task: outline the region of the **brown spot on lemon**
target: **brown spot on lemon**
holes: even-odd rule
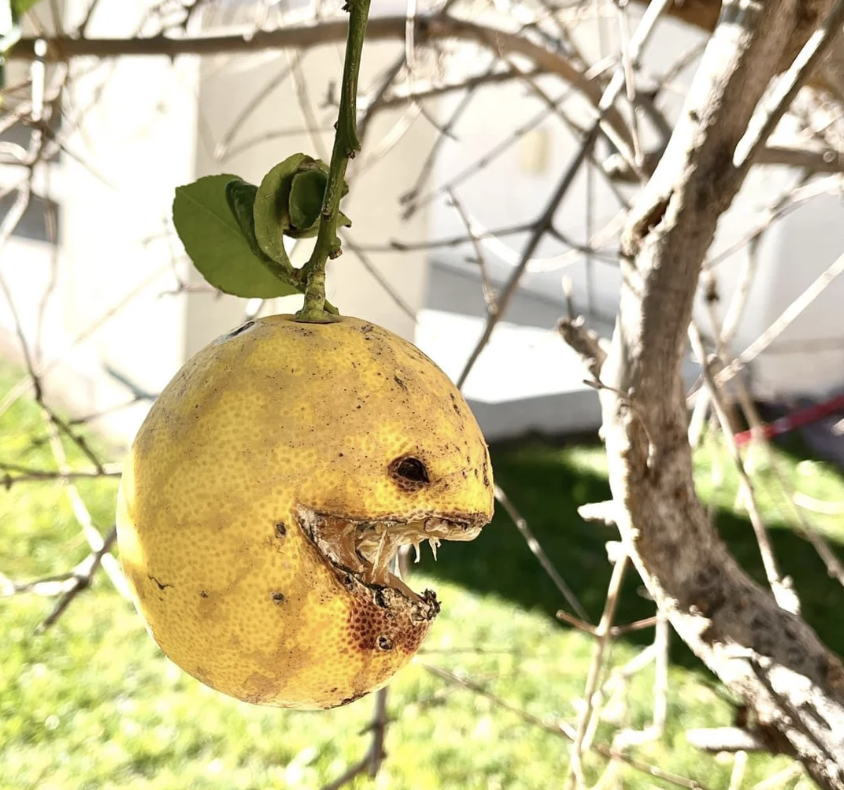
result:
[[[304,328],[289,316],[272,316],[221,337],[187,362],[158,399],[140,430],[123,472],[117,517],[121,558],[140,613],[160,646],[173,661],[211,687],[249,702],[303,709],[332,708],[384,685],[417,651],[440,607],[433,592],[417,593],[389,571],[399,546],[473,539],[492,515],[493,502],[486,444],[464,400],[446,376],[413,345],[376,326],[351,318]]]

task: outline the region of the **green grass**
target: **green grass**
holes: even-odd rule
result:
[[[181,672],[160,653],[132,609],[101,575],[45,636],[32,633],[53,602],[33,595],[0,600],[0,790],[26,788],[42,790],[208,788],[319,788],[365,753],[372,697],[326,713],[297,713],[255,707],[220,696]],[[475,543],[443,545],[437,565],[424,558],[416,585],[433,584],[443,602],[443,611],[418,660],[395,677],[389,696],[388,758],[374,787],[419,790],[430,788],[547,788],[559,786],[567,761],[567,743],[472,692],[446,683],[425,670],[425,661],[472,679],[516,707],[540,718],[573,720],[591,651],[591,640],[557,622],[553,613],[564,604],[505,515],[500,512]],[[601,611],[609,573],[604,546],[614,532],[580,522],[575,507],[608,496],[605,466],[600,448],[532,442],[494,449],[495,475],[593,617]],[[61,488],[51,483],[18,485],[0,493],[0,572],[19,580],[63,571],[86,555],[86,547]],[[695,752],[684,741],[685,728],[729,725],[733,711],[727,697],[674,636],[668,728],[662,741],[634,750],[636,756],[715,788],[727,788],[732,763]],[[763,491],[763,503],[783,565],[795,578],[807,618],[831,646],[844,653],[844,631],[833,607],[842,594],[828,578],[812,550],[789,527],[788,512],[775,496]],[[747,519],[733,510],[737,480],[726,463],[723,482],[712,484],[709,469],[723,459],[709,447],[699,457],[702,491],[718,509],[718,524],[732,548],[753,574],[761,578],[758,554]],[[51,462],[48,448],[31,440],[42,432],[36,407],[22,401],[0,419],[0,459],[44,467]],[[828,467],[780,453],[779,457],[802,492],[833,501],[844,501],[844,481]],[[649,722],[653,675],[651,670],[638,674],[614,706],[616,722],[641,728]],[[111,526],[115,481],[101,481],[79,487],[102,531]],[[641,583],[630,572],[619,611],[619,623],[652,614],[654,608],[641,593]],[[647,630],[612,645],[611,666],[629,661],[653,635]],[[787,766],[786,759],[751,756],[745,787]],[[624,768],[621,779],[626,788],[654,787],[651,778]],[[827,518],[821,526],[834,541],[842,542],[844,524]],[[589,756],[589,778],[595,782],[605,761]],[[598,736],[606,740],[615,725],[603,723]],[[354,786],[374,786],[363,777]]]

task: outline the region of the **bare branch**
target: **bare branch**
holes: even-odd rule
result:
[[[614,500],[583,505],[578,508],[578,513],[584,521],[600,524],[613,527],[617,526],[617,507]]]
[[[834,280],[844,272],[844,254],[837,259],[801,294],[793,301],[773,323],[716,377],[716,382],[720,386],[727,382],[768,347],[776,338],[780,336],[807,307],[819,297]]]
[[[165,56],[171,58],[181,55],[207,55],[251,53],[275,49],[303,50],[320,45],[339,42],[346,38],[347,21],[333,21],[303,26],[293,26],[270,31],[259,30],[250,35],[239,35],[193,38],[169,38],[163,35],[147,38],[117,39],[96,39],[61,37],[47,39],[47,60],[64,60],[83,57],[109,58],[131,56]],[[599,83],[588,78],[562,55],[536,43],[526,35],[488,27],[442,13],[429,16],[419,16],[416,20],[416,44],[438,39],[456,39],[473,42],[490,50],[499,56],[505,53],[521,55],[533,61],[536,67],[557,75],[584,93],[596,107],[600,101],[602,92]],[[406,39],[406,16],[372,18],[367,28],[367,40]],[[34,59],[37,39],[23,37],[9,54],[10,59]],[[606,112],[606,120],[622,139],[629,140],[623,120],[615,110]]]
[[[586,328],[583,316],[573,318],[564,317],[559,321],[557,328],[565,341],[571,348],[579,354],[585,367],[597,381],[600,377],[600,373],[608,352],[595,332]]]
[[[526,521],[517,510],[502,489],[496,485],[494,490],[495,498],[504,508],[527,543],[529,548],[540,563],[547,574],[568,603],[581,619],[589,624],[590,618],[577,597],[556,569],[539,543]]]
[[[367,773],[371,778],[376,776],[385,757],[384,742],[387,727],[389,723],[386,710],[387,688],[382,688],[375,693],[375,708],[372,719],[367,729],[372,733],[371,745],[362,759],[348,768],[344,773],[331,782],[323,786],[322,790],[337,790],[353,781],[356,777]]]
[[[831,2],[812,3],[812,14],[797,0],[771,0],[765,3],[727,2],[688,95],[681,117],[659,166],[634,207],[623,238],[622,283],[618,321],[612,349],[601,374],[612,390],[601,390],[611,485],[618,507],[619,530],[647,587],[680,635],[730,689],[744,697],[762,723],[776,731],[786,747],[796,752],[813,778],[824,788],[844,789],[844,667],[803,620],[783,610],[741,570],[716,533],[694,491],[691,455],[687,437],[687,410],[679,369],[701,264],[712,241],[719,216],[727,208],[744,180],[748,168],[733,166],[733,152],[744,135],[752,113],[785,54],[806,42]]]
[[[381,101],[380,106],[383,109],[393,108],[404,105],[412,101],[420,102],[430,98],[435,98],[455,92],[459,92],[521,79],[522,75],[512,71],[486,71],[488,72],[451,83],[431,83],[417,82],[412,89],[395,90]],[[540,69],[534,69],[526,73],[531,77],[537,77],[547,73]]]
[[[416,242],[406,242],[393,239],[386,245],[367,245],[361,248],[369,252],[410,251],[424,249],[435,249],[452,247],[470,243],[475,239],[480,240],[518,234],[530,230],[535,223],[531,221],[494,230],[490,230],[482,233],[475,232],[471,234],[456,236],[447,238]]]
[[[451,202],[466,228],[475,252],[475,262],[479,269],[483,296],[489,313],[497,312],[498,307],[494,291],[489,277],[487,264],[479,236],[465,208],[451,188],[448,192]]]
[[[714,753],[743,751],[748,752],[770,752],[770,745],[759,734],[752,731],[735,727],[724,727],[720,728],[696,729],[687,731],[686,738],[691,745],[701,750]]]
[[[582,762],[582,753],[584,748],[588,749],[591,738],[587,740],[587,732],[591,729],[600,677],[603,669],[605,651],[611,639],[611,630],[619,598],[621,587],[628,561],[627,555],[623,554],[615,563],[609,585],[603,614],[594,634],[596,641],[587,677],[583,698],[583,709],[580,714],[576,733],[572,745],[568,778],[565,784],[568,788],[584,785]]]
[[[519,286],[522,277],[530,261],[541,241],[552,225],[556,211],[572,184],[576,175],[595,143],[600,128],[597,120],[589,133],[583,140],[578,151],[563,174],[555,191],[548,202],[542,214],[532,229],[530,237],[523,250],[518,264],[513,270],[503,288],[496,296],[497,311],[488,316],[483,332],[466,362],[457,380],[457,386],[462,387],[480,355],[487,344],[496,326],[503,316]]]
[[[38,627],[37,631],[41,633],[49,629],[62,615],[78,595],[90,586],[93,576],[102,563],[105,556],[111,549],[116,540],[116,528],[113,527],[103,540],[101,547],[91,554],[87,560],[82,564],[86,566],[83,570],[74,571],[72,584],[63,594],[51,612]]]
[[[700,363],[712,403],[726,441],[728,450],[739,475],[740,487],[755,535],[768,581],[777,602],[782,608],[795,614],[799,614],[799,602],[790,579],[781,576],[771,543],[769,534],[758,505],[755,489],[739,452],[721,393],[716,385],[707,354],[697,327],[692,323],[689,330],[692,348]]]
[[[495,705],[512,713],[524,721],[534,725],[553,735],[572,741],[575,736],[575,729],[562,720],[552,724],[517,707],[502,699],[471,679],[460,676],[441,667],[423,663],[425,669],[446,682],[466,689],[487,699]],[[607,759],[621,761],[634,769],[650,777],[687,790],[707,790],[706,786],[694,780],[688,779],[637,759],[601,743],[593,743],[590,748]]]
[[[67,471],[39,469],[12,464],[0,462],[0,469],[7,473],[0,479],[0,484],[8,490],[14,484],[26,482],[40,482],[54,480],[95,479],[105,477],[113,477],[120,476],[122,470],[116,466],[103,466],[102,470],[87,471],[83,470],[65,470]]]
[[[366,270],[402,312],[406,315],[415,323],[417,319],[416,313],[413,309],[392,286],[384,276],[372,262],[361,246],[351,240],[348,233],[342,233],[344,247],[348,248],[357,258]]]

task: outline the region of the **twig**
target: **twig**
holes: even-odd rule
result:
[[[747,132],[737,145],[733,159],[737,169],[746,169],[759,151],[763,147],[801,88],[841,31],[842,22],[844,22],[844,0],[836,0],[818,29],[814,31],[772,93],[764,108],[754,115],[749,124]]]
[[[759,355],[778,337],[788,328],[791,324],[813,301],[819,297],[834,280],[844,272],[844,255],[840,255],[802,294],[797,297],[767,329],[715,377],[715,382],[718,386],[722,386]]]
[[[113,304],[77,334],[70,338],[62,353],[45,362],[41,363],[36,369],[36,377],[40,378],[60,363],[64,355],[86,340],[119,312],[140,293],[169,269],[170,264],[163,264],[145,277],[137,284],[131,288]],[[7,392],[0,403],[0,417],[4,414],[17,400],[28,392],[34,390],[35,383],[30,376],[25,376]]]
[[[99,4],[100,0],[90,0],[90,3],[85,15],[77,29],[77,36],[83,38],[86,36],[88,28]]]
[[[622,635],[656,626],[661,629],[661,619],[659,615],[644,618],[625,625],[613,626],[610,630],[610,636],[614,638]]]
[[[610,630],[614,619],[628,559],[626,553],[618,558],[614,566],[608,589],[604,610],[600,621],[595,630],[596,642],[587,677],[583,698],[583,709],[580,714],[576,733],[572,744],[570,764],[565,786],[569,788],[584,784],[582,761],[582,754],[595,709],[595,699],[601,672],[603,668],[604,654],[611,638]]]
[[[479,87],[494,85],[521,79],[523,75],[512,71],[489,71],[451,83],[430,83],[426,84],[417,82],[413,90],[396,90],[381,100],[380,109],[388,109],[404,105],[410,102],[420,102],[430,98],[435,98],[455,92],[464,91]],[[547,72],[537,68],[526,73],[532,77],[539,77]]]
[[[597,122],[582,142],[578,151],[561,178],[556,189],[549,200],[542,214],[537,221],[523,250],[518,264],[513,270],[501,291],[497,296],[497,309],[495,313],[488,315],[483,332],[469,356],[457,380],[457,386],[461,388],[489,340],[494,330],[506,311],[512,298],[519,286],[524,271],[545,234],[552,225],[556,211],[571,186],[579,169],[594,145],[598,134]]]
[[[369,252],[380,252],[429,250],[459,246],[473,241],[472,235],[466,234],[431,240],[415,242],[408,242],[392,239],[385,245],[364,245],[360,248]],[[479,233],[475,232],[473,236],[479,240],[519,234],[531,229],[535,223],[531,221]]]
[[[578,513],[583,520],[588,522],[601,524],[605,526],[616,527],[618,522],[618,506],[614,499],[597,503],[591,503],[578,507]]]
[[[466,228],[475,252],[475,262],[479,269],[483,294],[487,309],[490,314],[497,312],[498,308],[495,293],[489,278],[486,260],[479,237],[475,230],[470,218],[462,203],[457,197],[453,189],[449,187],[448,194],[451,202]]]
[[[415,323],[417,319],[416,312],[393,287],[383,274],[368,257],[361,246],[351,240],[347,231],[341,234],[343,245],[351,251],[367,271],[401,311]]]
[[[827,516],[837,516],[844,515],[844,503],[823,501],[797,491],[792,494],[792,497],[794,502],[799,508]]]
[[[606,340],[602,346],[602,340],[596,333],[585,326],[585,319],[581,316],[573,318],[564,316],[557,324],[557,328],[565,341],[574,351],[578,353],[585,367],[595,379],[599,379],[601,369],[607,356]]]
[[[591,636],[595,636],[595,626],[588,622],[571,614],[564,610],[559,610],[555,613],[557,618],[590,635]]]
[[[422,662],[422,666],[429,672],[447,682],[464,688],[487,699],[495,705],[515,715],[524,721],[540,728],[546,732],[570,741],[575,738],[575,729],[562,720],[557,720],[552,724],[509,703],[470,679],[457,675],[447,669]],[[602,743],[592,743],[591,749],[607,759],[620,761],[634,769],[653,778],[687,790],[707,790],[706,786],[694,780],[688,779],[620,752]]]
[[[451,134],[457,123],[470,106],[479,83],[469,84],[465,94],[451,113],[437,138],[432,145],[420,167],[419,172],[413,184],[402,196],[400,201],[408,205],[404,214],[405,218],[412,215],[418,207],[419,193],[432,174],[439,152],[445,141]],[[492,75],[497,58],[494,54],[484,76]],[[442,190],[435,190],[429,194],[429,199]]]
[[[495,499],[502,505],[509,516],[526,542],[530,550],[541,564],[546,573],[571,607],[583,621],[589,622],[590,618],[577,597],[556,569],[550,560],[527,523],[512,503],[504,491],[497,484],[494,488]]]
[[[293,66],[288,62],[270,78],[261,89],[254,93],[247,104],[241,110],[232,122],[213,152],[216,159],[223,159],[229,152],[234,156],[234,151],[229,151],[231,145],[239,132],[251,116],[270,95],[289,77]]]
[[[222,161],[232,159],[261,144],[275,140],[291,137],[298,137],[305,133],[309,135],[320,134],[327,134],[333,132],[332,127],[326,125],[314,128],[298,126],[281,128],[257,134],[244,140],[240,143],[226,148],[221,152],[218,146],[214,155]]]
[[[719,728],[707,728],[688,730],[686,734],[686,739],[690,745],[700,750],[713,753],[726,752],[770,752],[769,745],[757,734],[750,730],[734,727],[723,727]]]
[[[630,125],[634,159],[634,168],[641,173],[642,152],[637,110],[637,92],[634,70],[636,66],[634,62],[630,36],[628,15],[629,5],[625,3],[617,3],[616,7],[621,51],[622,65],[627,100],[631,108],[631,121]],[[649,4],[646,14],[656,10],[651,28],[651,31],[656,20],[667,4],[657,1]]]
[[[367,98],[365,111],[358,122],[358,135],[362,145],[366,138],[371,122],[379,111],[385,109],[388,105],[385,99],[385,95],[406,63],[403,53],[386,70],[386,75],[371,100]]]
[[[641,730],[623,729],[613,738],[613,746],[620,750],[625,750],[635,745],[639,745],[659,739],[663,735],[667,716],[669,681],[669,640],[670,630],[668,620],[664,613],[659,612],[655,618],[649,618],[656,626],[654,641],[652,647],[655,666],[654,695],[652,722],[649,726]],[[629,672],[621,677],[625,679],[630,676]]]
[[[794,779],[798,778],[803,772],[803,768],[800,763],[795,761],[788,766],[754,785],[750,790],[776,790]]]
[[[739,476],[740,485],[759,549],[768,582],[780,607],[795,614],[799,611],[799,602],[790,580],[781,576],[767,529],[759,508],[754,486],[748,474],[735,440],[720,390],[717,387],[699,331],[693,322],[689,329],[689,336],[693,350],[700,363],[712,403],[726,441],[727,447]]]
[[[746,751],[743,750],[736,753],[734,757],[733,768],[731,775],[730,782],[728,790],[740,790],[745,774],[748,759]]]
[[[106,477],[116,477],[121,475],[121,469],[116,466],[105,466],[100,470],[69,470],[65,471],[38,469],[0,462],[0,470],[7,472],[0,480],[0,484],[8,490],[12,485],[27,482],[40,482],[52,480],[96,479]],[[14,471],[14,475],[9,473]]]
[[[305,53],[301,52],[288,53],[288,59],[292,80],[298,103],[311,145],[316,157],[324,160],[327,155],[321,135],[316,131],[319,126],[310,97],[308,86],[302,67],[302,63]]]
[[[436,186],[420,197],[417,192],[418,187],[422,182],[423,175],[433,167],[434,159],[430,156],[416,185],[401,198],[408,206],[404,215],[406,219],[421,207],[431,202],[440,195],[444,195],[487,167],[504,153],[515,145],[529,132],[538,126],[557,110],[558,106],[573,96],[576,90],[575,86],[569,86],[559,97],[517,127],[490,149],[462,168],[445,182]],[[468,107],[473,94],[467,94],[454,112],[449,124],[453,124],[460,113]]]
[[[382,688],[375,693],[375,708],[371,722],[367,728],[372,734],[371,745],[362,759],[348,768],[345,772],[331,782],[323,786],[321,790],[337,790],[350,782],[360,775],[367,773],[371,778],[376,776],[385,757],[384,743],[388,721],[386,710],[387,688]]]
[[[62,615],[77,596],[90,586],[93,576],[102,563],[105,556],[110,550],[116,539],[116,528],[113,527],[102,541],[102,545],[85,560],[82,565],[73,572],[73,581],[70,587],[64,592],[54,608],[38,627],[36,633],[42,633],[51,627]]]

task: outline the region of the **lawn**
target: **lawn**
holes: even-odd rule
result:
[[[373,697],[324,713],[299,713],[255,707],[223,697],[181,672],[160,653],[130,606],[101,574],[46,634],[33,634],[53,601],[24,594],[0,601],[0,789],[75,790],[201,788],[318,788],[340,774],[366,751]],[[433,674],[426,665],[441,667],[484,688],[513,707],[548,722],[575,719],[592,645],[590,638],[558,622],[554,614],[564,603],[505,514],[500,512],[474,544],[444,544],[437,564],[425,556],[413,585],[436,587],[444,610],[417,660],[394,679],[388,697],[387,759],[376,781],[360,777],[353,786],[421,790],[429,788],[558,788],[567,763],[567,743],[488,698]],[[610,572],[604,548],[613,531],[581,522],[575,508],[607,497],[606,467],[599,445],[562,446],[532,441],[492,449],[496,476],[593,619],[600,613]],[[0,492],[0,572],[21,581],[66,570],[86,555],[86,547],[62,487],[53,483],[25,483]],[[630,751],[636,757],[714,788],[728,788],[733,761],[696,752],[684,741],[686,728],[730,725],[734,709],[728,696],[673,635],[667,731],[661,740]],[[811,547],[792,530],[791,515],[763,472],[762,502],[784,570],[795,578],[807,619],[833,648],[844,654],[844,629],[840,628],[841,589],[829,579]],[[701,491],[713,505],[719,528],[749,572],[762,579],[758,554],[746,516],[735,508],[736,478],[719,448],[710,442],[697,456]],[[21,401],[0,418],[0,460],[43,466],[52,464],[36,405]],[[824,464],[778,450],[777,457],[798,490],[820,499],[844,502],[844,479]],[[651,716],[653,670],[634,675],[626,694],[615,700],[597,734],[604,743],[618,724],[644,728]],[[111,526],[115,480],[79,483],[80,492],[103,532]],[[633,572],[627,578],[617,620],[623,623],[654,613]],[[787,767],[787,759],[751,755],[743,787],[749,787]],[[630,661],[654,635],[648,629],[612,644],[611,667]],[[621,769],[623,787],[646,788],[664,784],[630,768]],[[818,522],[840,551],[844,524],[830,517]],[[596,781],[607,761],[593,754],[587,759],[588,779]],[[0,379],[0,397],[15,380],[7,375]],[[807,780],[794,777],[787,786],[810,787]]]

